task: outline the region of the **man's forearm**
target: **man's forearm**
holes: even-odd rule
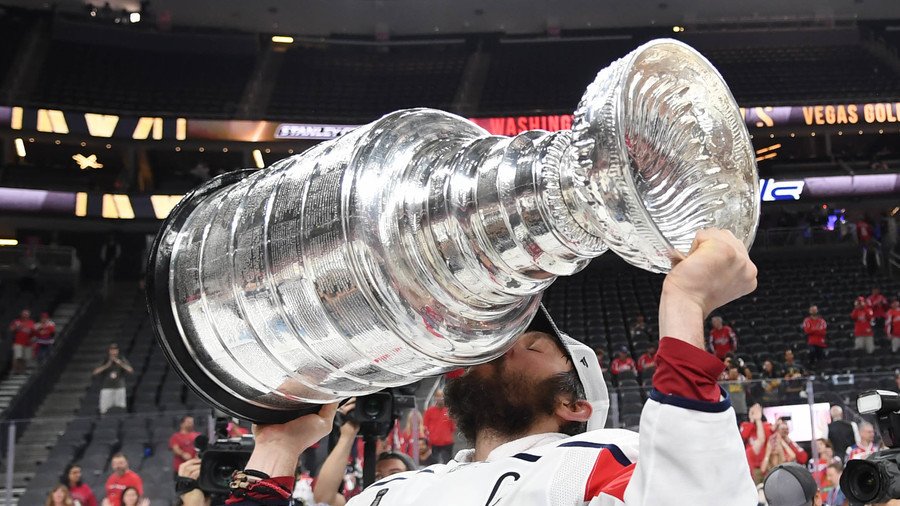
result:
[[[335,446],[329,454],[321,467],[313,490],[315,501],[319,503],[331,504],[334,497],[338,492],[341,481],[343,478],[347,462],[350,455],[355,438],[348,438],[342,435]]]
[[[245,469],[250,469],[264,473],[271,477],[294,476],[299,457],[303,450],[299,451],[281,446],[277,445],[260,445],[256,444],[249,460],[246,465]]]
[[[706,350],[703,330],[704,314],[700,305],[675,289],[668,287],[664,283],[659,309],[659,336],[667,336],[684,341],[702,350]]]

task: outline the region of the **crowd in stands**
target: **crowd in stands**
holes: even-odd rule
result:
[[[27,309],[22,309],[18,318],[14,319],[8,326],[8,330],[12,338],[12,355],[13,359],[12,374],[23,374],[28,366],[35,362],[39,364],[44,362],[52,349],[56,333],[56,325],[50,318],[49,313],[43,311],[36,323],[31,317],[31,311]]]

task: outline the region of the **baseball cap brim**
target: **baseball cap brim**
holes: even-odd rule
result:
[[[577,373],[585,394],[586,400],[591,404],[593,412],[587,423],[587,430],[595,430],[603,428],[606,423],[610,404],[608,390],[595,352],[588,346],[562,332],[556,324],[543,304],[539,304],[539,308],[534,317],[526,329],[526,332],[533,331],[545,333],[557,339],[567,353]]]

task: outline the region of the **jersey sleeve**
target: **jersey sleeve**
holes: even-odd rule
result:
[[[658,373],[668,374],[658,379],[654,375],[654,387],[643,410],[640,423],[640,456],[624,492],[625,506],[656,506],[689,504],[693,506],[730,504],[756,506],[758,494],[752,480],[743,445],[735,420],[735,414],[727,394],[716,385],[715,378],[721,371],[723,365],[714,357],[686,343],[666,338],[661,341]],[[713,388],[717,389],[716,401],[710,398]],[[675,365],[677,370],[665,371]]]

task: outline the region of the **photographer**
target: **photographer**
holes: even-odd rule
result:
[[[446,402],[459,428],[474,445],[474,449],[461,452],[450,463],[382,479],[351,500],[350,505],[455,504],[589,504],[593,506],[690,504],[695,505],[756,505],[758,498],[730,404],[715,381],[723,369],[721,361],[705,351],[703,321],[713,310],[756,289],[756,271],[742,243],[727,231],[700,230],[687,257],[679,261],[664,280],[659,313],[660,343],[652,391],[642,413],[640,434],[619,430],[601,430],[608,401],[599,365],[590,349],[563,336],[548,317],[539,312],[532,325],[501,358],[472,368],[445,388]],[[285,424],[256,427],[257,444],[246,470],[247,479],[228,502],[232,505],[286,504],[290,494],[293,471],[299,452],[328,433],[337,406],[331,403],[316,413]],[[585,431],[590,421],[597,430]]]

